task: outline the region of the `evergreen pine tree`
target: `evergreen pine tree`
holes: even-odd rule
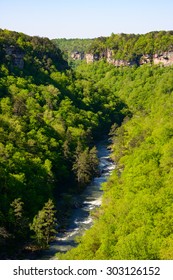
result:
[[[10,229],[14,235],[15,239],[21,241],[21,239],[25,239],[27,234],[28,228],[28,219],[24,216],[24,212],[23,207],[24,203],[22,202],[21,198],[16,198],[18,199],[14,199],[14,200],[10,205],[11,207],[9,211],[9,223]]]
[[[47,248],[49,243],[50,242],[54,240],[56,232],[56,226],[57,226],[55,214],[56,212],[54,205],[51,199],[49,199],[47,203],[46,202],[42,210],[41,209],[35,217],[34,216],[33,222],[30,226],[30,229],[34,231],[35,232],[35,236],[34,237],[37,241],[38,245],[42,248]]]
[[[97,155],[97,150],[95,146],[89,151],[89,158],[90,166],[92,174],[92,176],[94,176],[98,175],[99,171],[98,173],[98,167],[99,161]]]

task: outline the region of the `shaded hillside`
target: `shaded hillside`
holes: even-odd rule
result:
[[[32,73],[33,75],[37,73],[38,78],[44,78],[44,74],[48,74],[52,71],[58,70],[62,70],[68,67],[67,63],[62,57],[61,51],[47,38],[43,38],[35,36],[33,37],[26,35],[22,33],[14,32],[8,30],[4,30],[0,29],[0,53],[1,63],[5,64],[9,71],[15,72],[19,75],[19,68],[22,72],[23,75],[28,74],[28,75]]]

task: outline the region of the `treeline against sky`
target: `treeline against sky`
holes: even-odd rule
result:
[[[135,62],[138,64],[141,57],[146,54],[150,55],[159,54],[159,55],[166,51],[173,51],[173,31],[154,31],[156,32],[151,32],[144,34],[126,34],[122,33],[120,34],[116,34],[112,33],[110,37],[102,37],[91,39],[54,39],[53,42],[62,50],[67,60],[68,56],[70,58],[72,52],[78,52],[89,53],[103,57],[106,55],[107,50],[112,50],[112,59],[118,59],[125,60],[131,62]]]

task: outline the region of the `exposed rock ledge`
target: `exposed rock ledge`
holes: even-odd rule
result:
[[[21,69],[23,69],[24,65],[24,53],[19,49],[13,46],[7,46],[9,47],[5,47],[5,50],[7,58],[8,60],[8,55],[10,59],[11,57],[13,65]]]
[[[163,64],[166,66],[168,66],[173,65],[173,52],[165,52],[159,55],[157,54],[156,53],[153,57],[153,63],[156,64],[162,63]]]
[[[164,52],[159,54],[149,55],[150,54],[145,54],[139,57],[137,60],[133,61],[129,61],[121,59],[114,59],[113,56],[113,51],[111,50],[106,50],[106,51],[100,54],[94,54],[90,53],[86,54],[78,52],[75,52],[71,54],[71,58],[75,60],[86,60],[87,63],[91,63],[95,61],[98,61],[104,58],[107,62],[116,66],[116,67],[125,66],[129,66],[137,64],[137,65],[141,65],[149,63],[153,63],[154,65],[161,64],[165,66],[168,66],[173,65],[173,51]]]

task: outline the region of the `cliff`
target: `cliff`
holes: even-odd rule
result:
[[[0,29],[0,58],[1,64],[4,64],[11,72],[20,70],[21,71],[25,71],[27,74],[32,68],[32,71],[37,72],[43,73],[45,71],[52,71],[53,67],[58,70],[68,69],[68,65],[67,61],[63,59],[61,51],[55,45],[52,41],[47,38],[44,38],[36,36],[29,36],[25,34],[13,31],[5,30]]]
[[[154,55],[146,54],[140,56],[133,60],[117,59],[114,58],[112,50],[108,50],[103,54],[98,54],[86,53],[86,54],[78,52],[75,52],[71,54],[71,59],[76,60],[86,60],[87,63],[91,63],[104,59],[109,63],[114,65],[117,67],[124,66],[141,65],[149,63],[155,64],[153,65],[161,64],[165,66],[169,66],[173,65],[173,51],[169,51],[160,53],[152,54]]]
[[[173,65],[173,52],[165,52],[161,54],[155,54],[153,57],[153,62],[154,64],[158,64],[160,63],[164,65],[164,66],[168,66]]]
[[[150,32],[146,34],[114,34],[108,37],[101,37],[93,39],[89,42],[87,46],[84,46],[84,42],[82,39],[81,44],[79,38],[76,45],[74,49],[70,48],[69,49],[68,40],[65,41],[62,50],[63,52],[70,53],[70,60],[86,60],[87,63],[91,63],[103,59],[109,63],[113,64],[117,67],[122,66],[137,65],[139,66],[146,63],[161,64],[165,66],[173,65],[173,31],[158,31],[156,32]]]
[[[14,46],[5,46],[4,48],[6,55],[6,59],[9,61],[11,61],[12,65],[18,67],[19,69],[23,69],[24,67],[24,52],[18,48]]]

